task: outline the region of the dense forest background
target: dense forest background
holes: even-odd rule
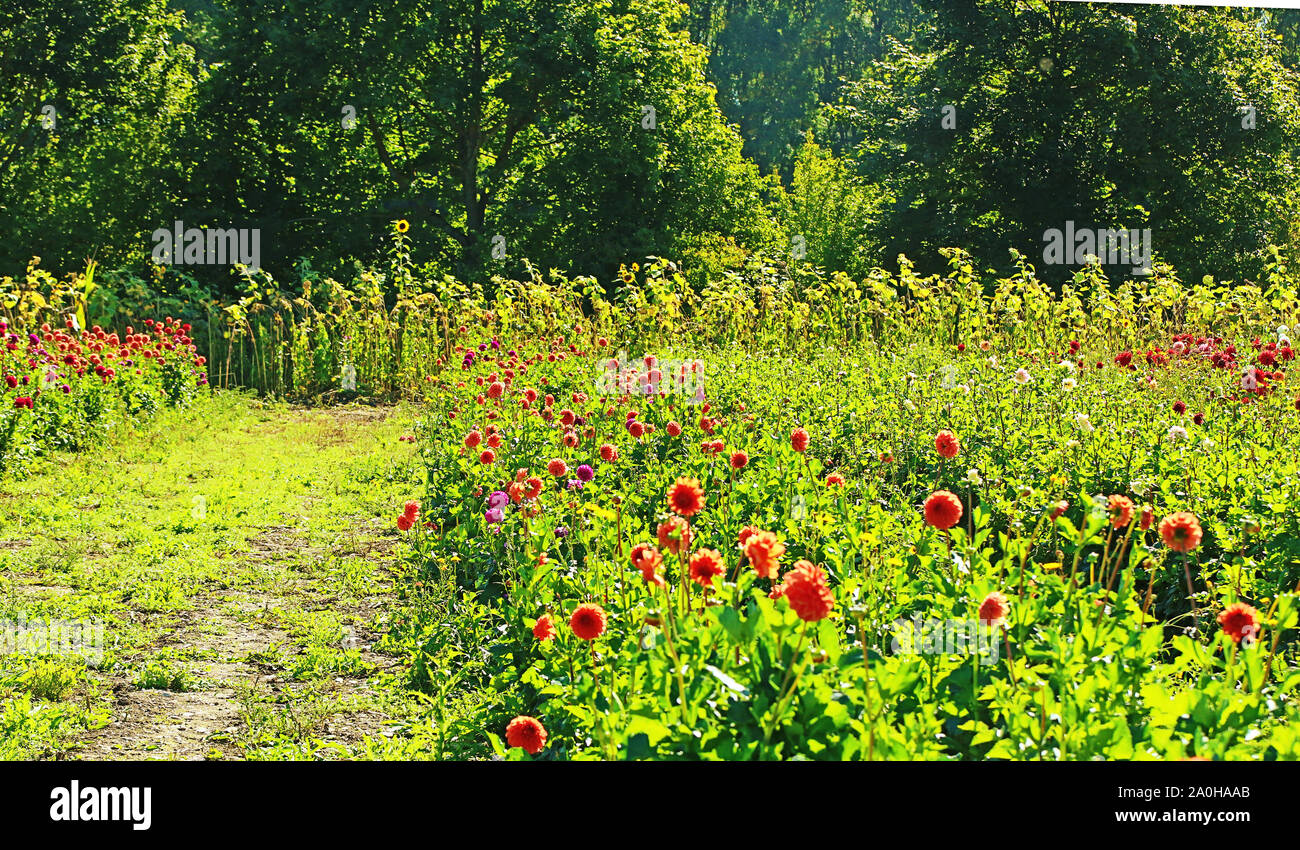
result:
[[[476,279],[522,272],[525,263],[610,280],[622,264],[662,255],[707,271],[756,254],[861,276],[906,254],[923,273],[943,266],[939,248],[961,245],[988,269],[1008,269],[1013,247],[1040,261],[1048,227],[1151,228],[1155,253],[1184,276],[1247,279],[1259,272],[1269,244],[1291,247],[1297,241],[1300,11],[1042,2],[1038,0],[689,0],[3,0],[0,4],[0,274],[19,275],[34,255],[60,274],[97,260],[103,268],[148,272],[153,230],[174,226],[260,228],[263,266],[278,277],[292,275],[304,258],[320,273],[345,274],[383,256],[395,218],[409,220],[414,260],[432,272]],[[238,283],[228,268],[199,269],[218,290]],[[1039,268],[1047,279],[1063,280],[1070,267]]]

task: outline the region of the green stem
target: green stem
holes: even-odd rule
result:
[[[777,722],[784,712],[797,686],[799,678],[804,666],[802,652],[807,630],[808,622],[804,620],[792,663],[788,668],[778,693],[784,692],[779,698],[776,710],[769,718],[764,732],[764,749],[768,746]]]

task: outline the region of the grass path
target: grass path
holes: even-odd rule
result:
[[[420,481],[410,445],[397,438],[412,426],[409,410],[359,407],[312,410],[266,405],[233,394],[220,394],[187,411],[167,412],[141,430],[124,429],[102,451],[52,458],[28,480],[0,483],[0,619],[103,622],[103,658],[7,653],[0,655],[0,753],[5,758],[165,759],[346,757],[374,750],[411,709],[394,660],[371,649],[390,612],[397,580],[392,516]]]

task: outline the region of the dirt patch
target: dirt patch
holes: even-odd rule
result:
[[[255,614],[268,600],[241,593],[197,597],[192,609],[182,612],[174,630],[160,638],[154,649],[183,649],[187,658],[197,659],[186,664],[188,690],[181,691],[141,688],[129,677],[117,676],[110,682],[116,697],[112,723],[88,736],[80,757],[95,760],[201,760],[214,757],[239,758],[243,754],[235,742],[244,724],[236,688],[263,675],[251,658],[287,638],[283,631],[259,622]]]
[[[137,690],[124,682],[118,689],[113,722],[88,736],[79,755],[89,760],[203,760],[220,753],[222,757],[240,757],[239,749],[231,743],[242,723],[233,690],[204,691],[179,693],[156,690]]]
[[[300,406],[301,405],[290,406],[289,410],[296,414],[314,417],[330,418],[341,421],[362,424],[371,424],[384,421],[393,413],[394,409],[391,405],[374,405],[353,404],[322,407]]]
[[[398,537],[390,521],[373,518],[369,499],[341,486],[360,454],[387,462],[389,451],[379,440],[396,437],[394,429],[372,427],[389,419],[397,408],[352,405],[332,408],[266,408],[259,421],[212,435],[200,466],[158,461],[175,475],[155,475],[139,485],[139,501],[149,507],[187,503],[175,490],[207,478],[238,490],[237,536],[202,534],[195,556],[203,572],[183,572],[185,557],[170,574],[165,610],[128,605],[113,614],[127,636],[112,668],[89,671],[96,687],[88,688],[112,714],[107,725],[81,734],[79,746],[59,754],[89,760],[183,760],[296,757],[313,753],[326,758],[347,756],[342,748],[315,749],[320,742],[352,748],[368,736],[383,735],[396,726],[386,707],[403,704],[403,695],[392,693],[390,671],[399,661],[374,652],[385,610],[394,606]],[[8,572],[2,581],[31,601],[73,591],[62,563],[95,559],[116,526],[103,517],[122,507],[108,498],[86,497],[72,505],[96,533],[78,535],[71,544],[46,536],[31,551],[52,550],[46,575]],[[155,528],[140,527],[114,545],[135,546]],[[129,604],[136,586],[128,575],[115,588]],[[28,548],[30,540],[0,540],[0,551]],[[83,586],[77,591],[88,597],[96,591]],[[9,560],[36,560],[25,553]]]
[[[353,534],[338,540],[331,549],[334,556],[360,556],[377,559],[390,560],[394,557],[394,552],[402,539],[393,522],[383,519],[376,518],[366,521],[358,520]]]
[[[316,445],[327,447],[347,444],[357,440],[357,430],[385,421],[392,413],[392,407],[336,406],[321,409],[295,408],[295,412],[304,417],[328,422],[328,428],[313,433],[312,438]]]
[[[150,649],[182,652],[191,689],[180,691],[141,689],[128,675],[109,678],[115,697],[113,721],[86,736],[79,757],[94,760],[166,760],[243,759],[240,742],[256,731],[249,726],[275,724],[291,728],[296,735],[316,737],[328,743],[357,744],[366,736],[382,734],[390,717],[368,707],[368,676],[340,676],[322,681],[298,682],[284,678],[284,667],[302,650],[282,625],[277,610],[330,610],[338,614],[360,615],[361,622],[350,628],[343,647],[357,651],[372,676],[395,665],[394,659],[370,651],[378,636],[367,627],[368,617],[387,603],[388,586],[381,583],[378,595],[367,595],[346,606],[302,581],[282,585],[280,593],[234,590],[194,596],[191,608],[179,614],[174,627],[156,641]],[[302,558],[301,534],[288,527],[265,528],[238,557],[265,565]],[[363,552],[375,554],[374,569],[382,571],[393,542],[367,540],[364,528],[358,530],[358,539],[365,541]],[[313,701],[307,709],[294,708],[307,693]]]
[[[57,585],[14,583],[10,588],[12,593],[20,597],[62,596],[72,594],[73,588]]]
[[[281,560],[291,555],[312,554],[311,550],[306,549],[303,545],[303,535],[299,529],[291,526],[271,526],[263,529],[254,537],[248,541],[249,550],[245,556],[257,560]]]

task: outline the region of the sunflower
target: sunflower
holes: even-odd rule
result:
[[[395,229],[397,233],[405,233],[408,231],[410,226],[408,221],[404,219],[400,219],[395,222]]]

